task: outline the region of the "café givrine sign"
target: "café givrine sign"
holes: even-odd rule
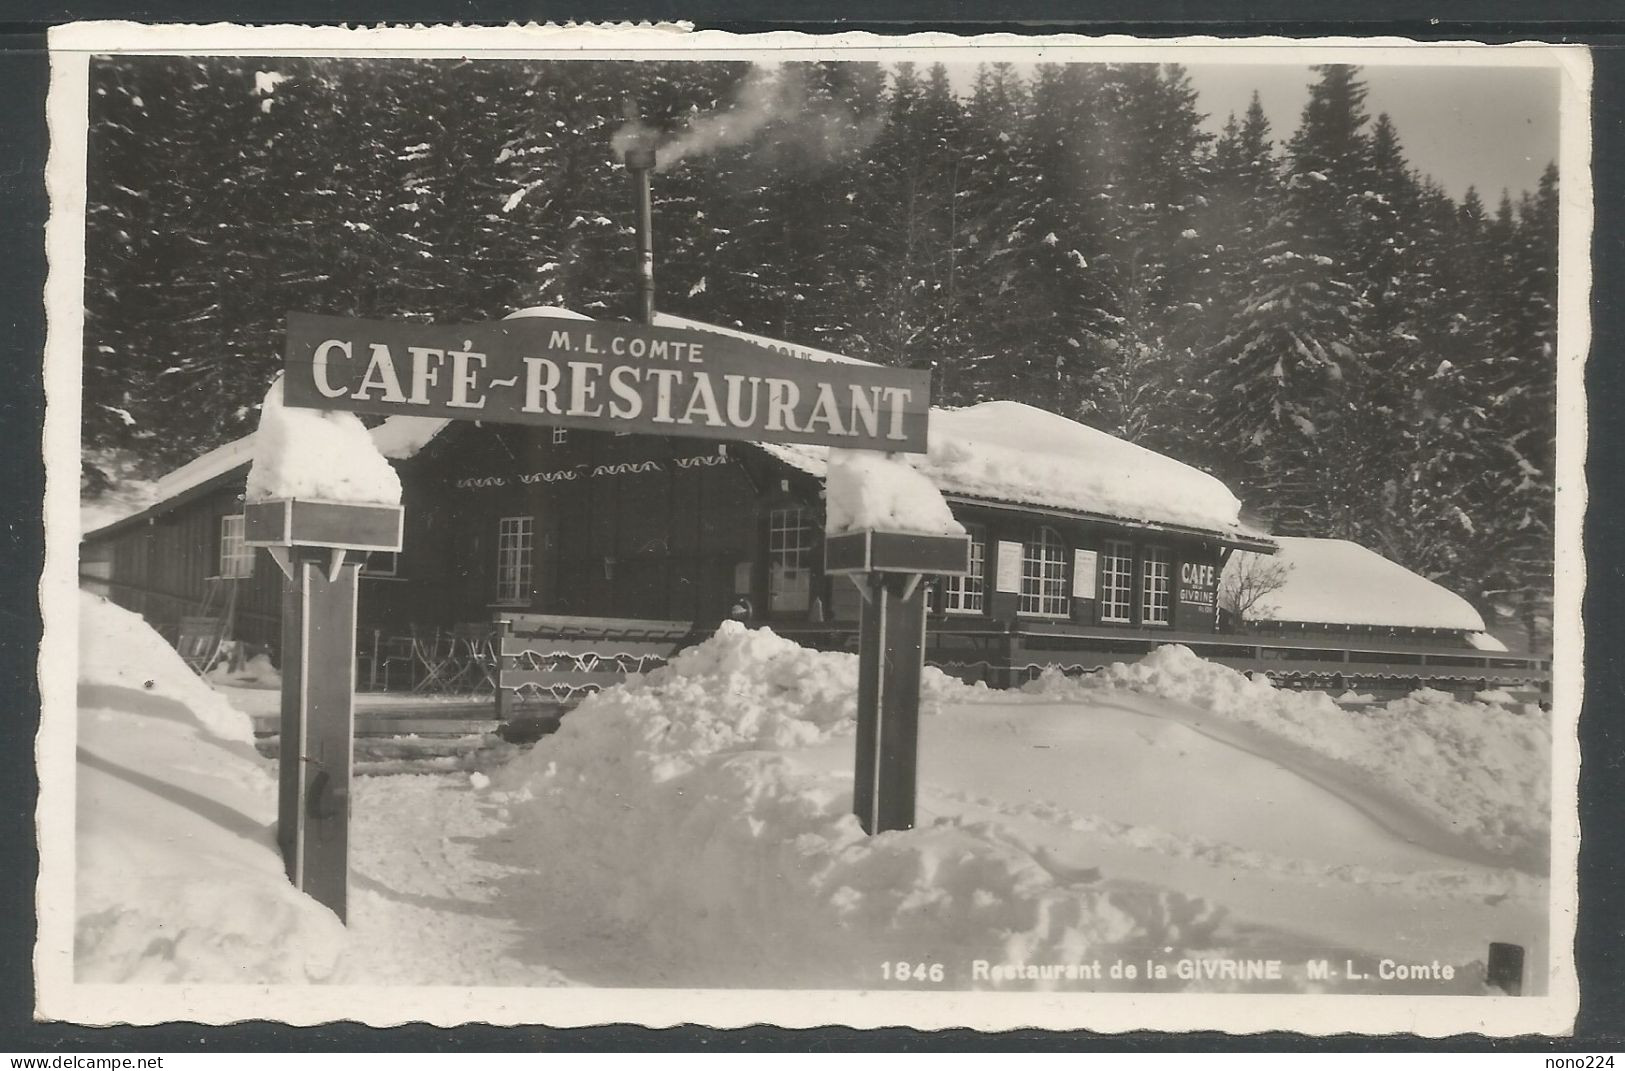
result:
[[[929,373],[881,366],[801,360],[729,335],[635,324],[534,317],[467,325],[426,325],[293,313],[287,319],[285,400],[290,405],[388,415],[402,414],[724,439],[808,443],[899,452],[926,452]]]

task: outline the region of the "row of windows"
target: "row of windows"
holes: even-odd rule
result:
[[[1054,528],[1041,527],[1032,540],[1023,543],[1018,612],[1025,615],[1069,618],[1073,594],[1069,548]],[[814,538],[805,511],[793,507],[771,511],[769,527],[770,592],[773,610],[806,610],[811,569],[808,561]],[[1131,623],[1136,562],[1133,543],[1108,539],[1100,556],[1099,592],[1101,621],[1112,623]],[[1165,626],[1172,623],[1172,553],[1168,547],[1147,545],[1140,560],[1140,622]],[[986,610],[987,546],[986,538],[972,538],[968,576],[943,576],[939,588],[943,611],[958,614],[980,614]]]
[[[1067,546],[1055,529],[1043,526],[1023,545],[1018,610],[1019,614],[1062,618],[1070,616],[1074,579]],[[1100,620],[1111,623],[1129,623],[1132,619],[1136,562],[1134,545],[1125,541],[1107,540],[1098,558],[1098,590]],[[1140,559],[1139,620],[1146,624],[1166,625],[1172,623],[1172,551],[1165,546],[1147,545]],[[982,613],[985,605],[987,544],[984,539],[973,537],[969,575],[962,577],[944,577],[940,587],[944,610],[949,613]],[[1082,586],[1091,588],[1087,578]]]

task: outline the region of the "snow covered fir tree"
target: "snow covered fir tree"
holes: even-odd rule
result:
[[[42,785],[73,800],[71,944],[40,960],[97,999],[140,982],[147,1013],[184,1018],[188,994],[228,982],[256,1001],[246,1014],[500,1020],[553,1015],[542,986],[616,987],[634,1019],[645,987],[695,1022],[915,1021],[885,1003],[893,991],[989,990],[1096,992],[1354,993],[1387,998],[1398,1027],[1464,1011],[1415,996],[1530,996],[1493,1006],[1510,1030],[1569,997],[1568,905],[1557,901],[1568,721],[1554,677],[1559,175],[1542,142],[1526,189],[1428,170],[1430,132],[1376,106],[1393,71],[1326,63],[1254,86],[1261,65],[1226,64],[624,61],[115,54],[89,60],[77,728],[41,741]],[[732,427],[615,426],[602,414],[324,410],[300,391],[373,364],[285,360],[284,343],[316,321],[395,339],[466,323],[499,365],[554,337],[685,338],[819,383],[931,373],[912,454]],[[893,761],[858,693],[918,648],[920,711],[908,711],[910,818],[878,829],[858,816],[863,770]],[[300,548],[305,588],[287,584],[262,517],[295,515],[289,502],[388,511],[395,539]],[[882,533],[964,549],[967,570],[865,588],[829,548]],[[343,830],[340,908],[300,884],[297,843],[319,821]],[[855,654],[893,593],[925,635],[885,670]],[[336,647],[303,615],[321,572],[352,581]],[[740,989],[819,989],[825,1004],[784,999],[765,1016]],[[390,985],[386,1012],[349,1006],[350,986]],[[653,231],[654,310],[643,316],[642,237]],[[1086,1002],[1048,1001],[1033,1022],[1064,1027]],[[633,176],[626,148],[651,145],[652,173]],[[1572,99],[1553,62],[1543,107]]]

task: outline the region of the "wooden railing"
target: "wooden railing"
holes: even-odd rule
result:
[[[952,674],[998,687],[1014,687],[1052,667],[1068,673],[1089,673],[1115,662],[1132,661],[1163,644],[1183,644],[1204,658],[1244,672],[1261,672],[1284,684],[1342,688],[1386,682],[1403,688],[1430,684],[1492,687],[1507,686],[1550,691],[1550,658],[1362,636],[1290,636],[1109,628],[1058,623],[1019,623],[1005,628],[991,622],[957,621],[951,618],[929,622],[926,662]],[[786,637],[826,649],[851,649],[857,632],[851,625],[773,625]]]
[[[538,703],[561,707],[573,705],[592,693],[626,679],[628,675],[658,668],[693,638],[693,622],[682,621],[587,617],[514,613],[499,615],[496,620],[497,638],[496,696],[499,719],[507,720],[521,704]]]

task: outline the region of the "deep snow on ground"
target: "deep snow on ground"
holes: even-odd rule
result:
[[[275,786],[253,745],[249,721],[194,676],[175,652],[137,616],[93,596],[80,597],[80,665],[77,797],[75,973],[80,982],[184,982],[257,983],[322,981],[334,978],[345,933],[336,916],[289,886],[274,844]]]
[[[1509,703],[1505,694],[1484,693],[1477,702],[1464,703],[1429,688],[1353,715],[1322,693],[1282,691],[1261,675],[1252,677],[1196,657],[1188,648],[1171,645],[1157,649],[1134,665],[1117,664],[1092,677],[1071,680],[1053,672],[1028,688],[1042,695],[1088,700],[1129,690],[1197,706],[1213,715],[1206,723],[1227,730],[1232,739],[1261,741],[1280,760],[1321,768],[1370,795],[1391,797],[1436,826],[1442,835],[1465,842],[1461,847],[1500,857],[1531,872],[1545,873],[1549,853],[1551,734],[1549,717],[1536,706]]]
[[[174,650],[136,616],[92,595],[80,599],[80,624],[75,971],[79,982],[242,983],[366,982],[416,984],[556,984],[563,979],[544,965],[514,961],[506,952],[524,938],[519,924],[481,907],[483,871],[449,835],[489,834],[493,823],[472,810],[472,799],[421,776],[364,780],[352,836],[392,852],[394,885],[381,885],[352,864],[350,926],[288,884],[275,842],[276,792],[273,767],[254,750],[249,719],[191,673]],[[392,788],[403,791],[415,806],[394,807]]]
[[[920,829],[867,838],[849,813],[856,661],[732,624],[670,665],[584,702],[554,735],[488,772],[364,777],[355,782],[350,929],[286,886],[270,835],[274,792],[268,766],[246,747],[246,720],[186,672],[176,656],[132,617],[89,598],[82,723],[79,975],[85,979],[347,980],[407,984],[881,987],[884,960],[945,964],[944,987],[985,986],[972,964],[1164,962],[1262,957],[1285,961],[1280,982],[1082,980],[1000,983],[1075,988],[1360,989],[1480,993],[1481,959],[1491,939],[1528,947],[1528,989],[1543,985],[1546,882],[1519,868],[1528,840],[1440,836],[1461,824],[1437,810],[1459,797],[1477,829],[1485,792],[1415,794],[1405,777],[1376,778],[1352,751],[1358,732],[1335,733],[1314,696],[1262,696],[1252,720],[1157,694],[1145,679],[1201,683],[1203,668],[1166,653],[1091,686],[1050,682],[1030,695],[971,688],[929,671],[921,733]],[[1470,716],[1427,696],[1350,713],[1325,700],[1337,717],[1434,721],[1432,770],[1453,777],[1485,756],[1530,791],[1544,778],[1541,750],[1511,745],[1538,716],[1483,707],[1477,736],[1458,725]],[[1306,979],[1307,959],[1349,957],[1374,971],[1379,957],[1454,965],[1452,983]],[[1301,726],[1302,738],[1258,728],[1273,721]]]

